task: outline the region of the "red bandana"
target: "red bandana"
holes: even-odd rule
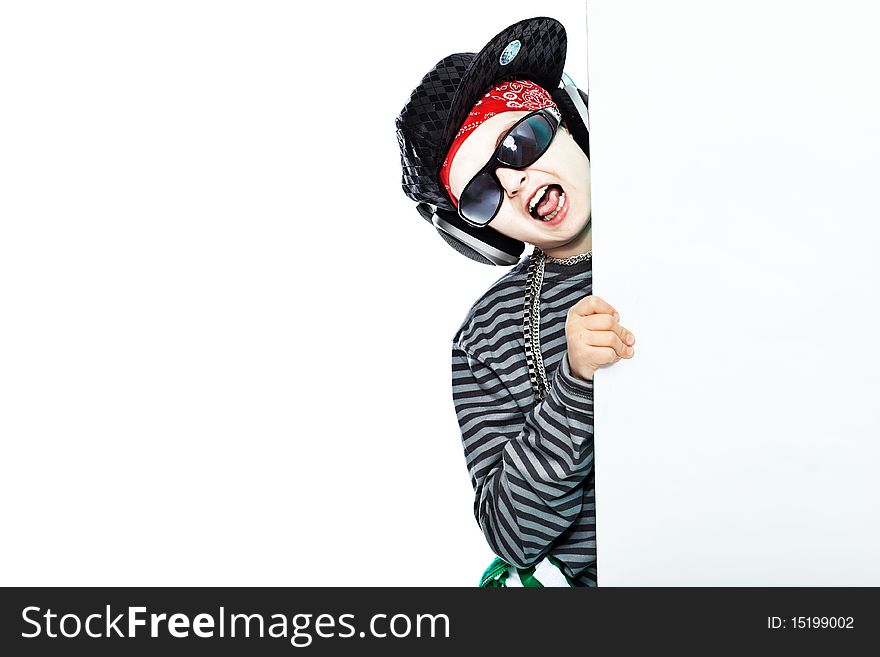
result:
[[[498,84],[487,91],[481,99],[477,101],[460,128],[447,154],[439,173],[439,178],[454,205],[458,208],[458,202],[451,193],[449,183],[449,174],[452,162],[460,147],[479,125],[492,116],[509,111],[534,111],[549,107],[558,108],[547,91],[533,82],[525,80],[516,80]]]

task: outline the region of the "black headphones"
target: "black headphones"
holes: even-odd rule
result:
[[[518,262],[525,248],[524,243],[504,235],[488,226],[480,228],[474,227],[462,220],[455,211],[446,210],[424,202],[416,206],[422,217],[431,222],[444,240],[455,250],[471,259],[485,264],[511,266]],[[589,159],[589,137],[588,96],[576,86],[569,76],[563,73],[559,86],[551,95],[553,100],[559,108],[570,133]]]

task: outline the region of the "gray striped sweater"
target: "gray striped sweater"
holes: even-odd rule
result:
[[[583,297],[592,294],[592,259],[572,265],[547,262],[540,299],[541,325],[541,348],[550,388],[545,399],[536,404],[525,358],[523,315],[528,258],[524,259],[503,276],[473,305],[452,341],[453,399],[461,432],[466,462],[475,492],[474,514],[493,552],[518,568],[530,567],[549,553],[563,563],[567,575],[583,586],[597,586],[593,449],[593,383],[573,376],[568,362],[564,329],[568,309]]]

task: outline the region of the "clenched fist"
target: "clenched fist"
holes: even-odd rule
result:
[[[583,298],[568,310],[565,328],[569,362],[572,373],[579,378],[591,381],[595,372],[599,366],[615,363],[622,358],[631,359],[634,354],[633,345],[635,341],[634,335],[619,323],[620,316],[610,304],[594,295]]]

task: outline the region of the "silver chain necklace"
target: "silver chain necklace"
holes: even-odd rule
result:
[[[530,261],[527,272],[524,311],[524,321],[523,326],[526,358],[531,385],[537,402],[545,397],[549,387],[540,344],[540,295],[543,283],[545,264],[549,262],[565,265],[572,265],[591,258],[593,251],[565,258],[556,258],[546,255],[539,248],[535,247],[530,257]]]

